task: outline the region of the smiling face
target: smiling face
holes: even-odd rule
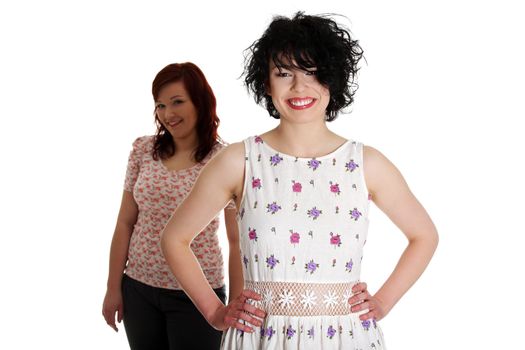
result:
[[[195,128],[198,117],[197,111],[182,81],[179,81],[167,84],[160,90],[157,100],[155,102],[155,110],[157,118],[160,122],[168,131],[172,135],[173,139],[184,139],[189,137],[193,137],[197,138],[197,133]]]
[[[276,66],[272,60],[270,63],[270,73],[267,93],[271,96],[273,104],[283,119],[302,123],[320,120],[325,120],[326,109],[330,100],[330,93],[328,88],[319,83],[316,76],[316,69],[303,70],[294,67],[293,63],[286,67],[280,66]]]

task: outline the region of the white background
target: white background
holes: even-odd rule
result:
[[[389,349],[498,349],[523,348],[523,274],[524,196],[523,135],[525,63],[524,39],[525,25],[516,1],[257,1],[229,5],[224,2],[175,1],[79,2],[81,1],[4,1],[0,6],[0,147],[1,157],[0,186],[1,221],[0,260],[0,349],[127,349],[123,325],[117,335],[105,323],[100,312],[106,284],[109,247],[118,210],[128,153],[135,137],[154,132],[150,86],[154,75],[168,63],[191,61],[201,66],[216,94],[223,138],[232,143],[277,125],[247,94],[238,78],[242,71],[242,51],[261,35],[274,14],[290,15],[301,9],[310,14],[333,12],[349,16],[345,22],[362,44],[367,62],[360,71],[360,86],[352,113],[341,117],[329,126],[344,137],[356,139],[379,149],[401,169],[411,187],[432,216],[440,232],[440,246],[426,273],[381,323]],[[391,272],[407,241],[379,210],[373,209],[362,277],[374,292]],[[226,235],[221,227],[221,239],[224,244]]]

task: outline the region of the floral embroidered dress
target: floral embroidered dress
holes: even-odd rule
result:
[[[334,152],[318,158],[299,158],[281,153],[273,149],[259,137],[250,137],[244,141],[246,156],[243,197],[238,216],[241,252],[245,288],[252,289],[262,295],[262,300],[253,303],[267,312],[262,326],[253,333],[246,333],[230,328],[223,337],[222,349],[385,349],[381,330],[375,320],[360,321],[358,313],[351,313],[349,302],[352,286],[359,281],[363,248],[367,236],[369,199],[364,179],[362,162],[363,146],[359,142],[347,141]]]

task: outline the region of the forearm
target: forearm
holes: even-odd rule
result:
[[[381,302],[388,313],[392,308],[399,300],[417,280],[425,270],[432,257],[438,242],[437,233],[427,236],[432,238],[420,239],[414,239],[410,242],[400,258],[398,263],[394,270],[387,280],[374,296]]]
[[[109,271],[107,285],[107,289],[120,289],[124,269],[125,269],[128,257],[128,252],[131,234],[133,228],[126,225],[117,224],[113,237],[110,250]]]
[[[239,248],[238,244],[236,245],[230,245],[229,264],[229,295],[228,302],[240,295],[244,287],[244,282]]]
[[[206,279],[198,261],[190,247],[189,243],[177,241],[173,236],[163,235],[161,242],[162,251],[167,262],[177,281],[201,313],[209,322],[213,313],[219,308],[224,305],[213,290]]]

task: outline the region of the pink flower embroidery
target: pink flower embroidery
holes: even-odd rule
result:
[[[291,235],[290,236],[290,242],[293,244],[299,243],[300,239],[300,234],[291,230],[290,231]]]
[[[339,234],[335,235],[331,232],[330,235],[330,244],[339,247],[341,244],[341,239]]]
[[[293,185],[292,188],[293,192],[298,193],[302,191],[302,187],[301,183],[293,181]]]
[[[340,191],[339,184],[335,183],[332,183],[330,180],[330,190],[331,192],[339,195],[340,193]]]
[[[260,178],[256,178],[252,177],[252,188],[260,189],[262,185],[261,183],[261,179]]]
[[[249,231],[248,235],[250,240],[254,240],[257,241],[257,237],[256,230],[254,229],[250,229],[249,227]]]

